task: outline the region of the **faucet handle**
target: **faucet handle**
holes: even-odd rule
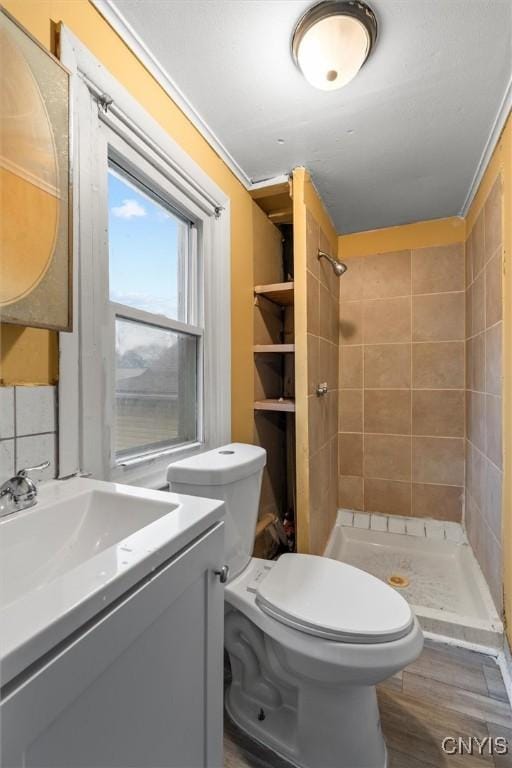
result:
[[[50,462],[51,461],[47,460],[39,464],[31,467],[23,468],[17,471],[16,476],[23,478],[27,477],[28,473],[34,471],[38,471],[46,469],[50,466]]]

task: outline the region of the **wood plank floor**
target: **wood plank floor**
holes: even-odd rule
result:
[[[401,673],[379,686],[378,691],[382,725],[389,753],[389,768],[512,768],[512,714],[500,671],[491,658],[470,651],[429,643],[425,647],[420,658]],[[289,768],[289,764],[250,739],[225,716],[225,768]],[[502,756],[498,755],[449,755],[442,753],[441,742],[446,736],[461,737],[505,737],[508,741],[510,754]],[[316,766],[313,768],[339,768],[334,766]]]

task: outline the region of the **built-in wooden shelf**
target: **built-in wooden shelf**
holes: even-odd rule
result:
[[[256,353],[294,353],[295,349],[295,344],[258,344],[253,346],[253,351]]]
[[[255,286],[254,291],[257,296],[263,296],[273,302],[282,306],[292,306],[294,302],[294,282],[282,282],[284,283],[279,283]]]
[[[268,216],[272,223],[277,224],[287,224],[291,223],[292,219],[292,207],[270,212]]]
[[[267,215],[274,224],[291,224],[293,219],[293,215],[290,183],[289,179],[284,179],[276,184],[269,185],[263,184],[262,186],[252,189],[250,193],[252,198]]]
[[[295,400],[288,398],[272,398],[254,402],[254,410],[287,412],[295,412]]]

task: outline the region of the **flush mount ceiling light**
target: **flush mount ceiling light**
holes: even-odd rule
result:
[[[377,23],[375,15],[369,6],[357,0],[326,0],[310,8],[297,23],[292,40],[292,54],[295,62],[308,82],[315,87],[324,90],[334,90],[342,87],[354,78],[367,59],[375,43],[377,35]]]

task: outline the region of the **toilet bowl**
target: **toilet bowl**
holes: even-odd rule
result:
[[[225,646],[231,662],[232,680],[226,694],[225,706],[232,720],[249,735],[300,768],[386,768],[386,750],[380,722],[375,686],[415,660],[423,650],[422,631],[408,603],[395,590],[366,572],[343,563],[314,555],[285,553],[276,562],[251,558],[258,508],[262,474],[266,456],[262,447],[233,444],[172,464],[167,472],[172,491],[220,499],[225,501],[226,562],[231,572],[225,588]]]

